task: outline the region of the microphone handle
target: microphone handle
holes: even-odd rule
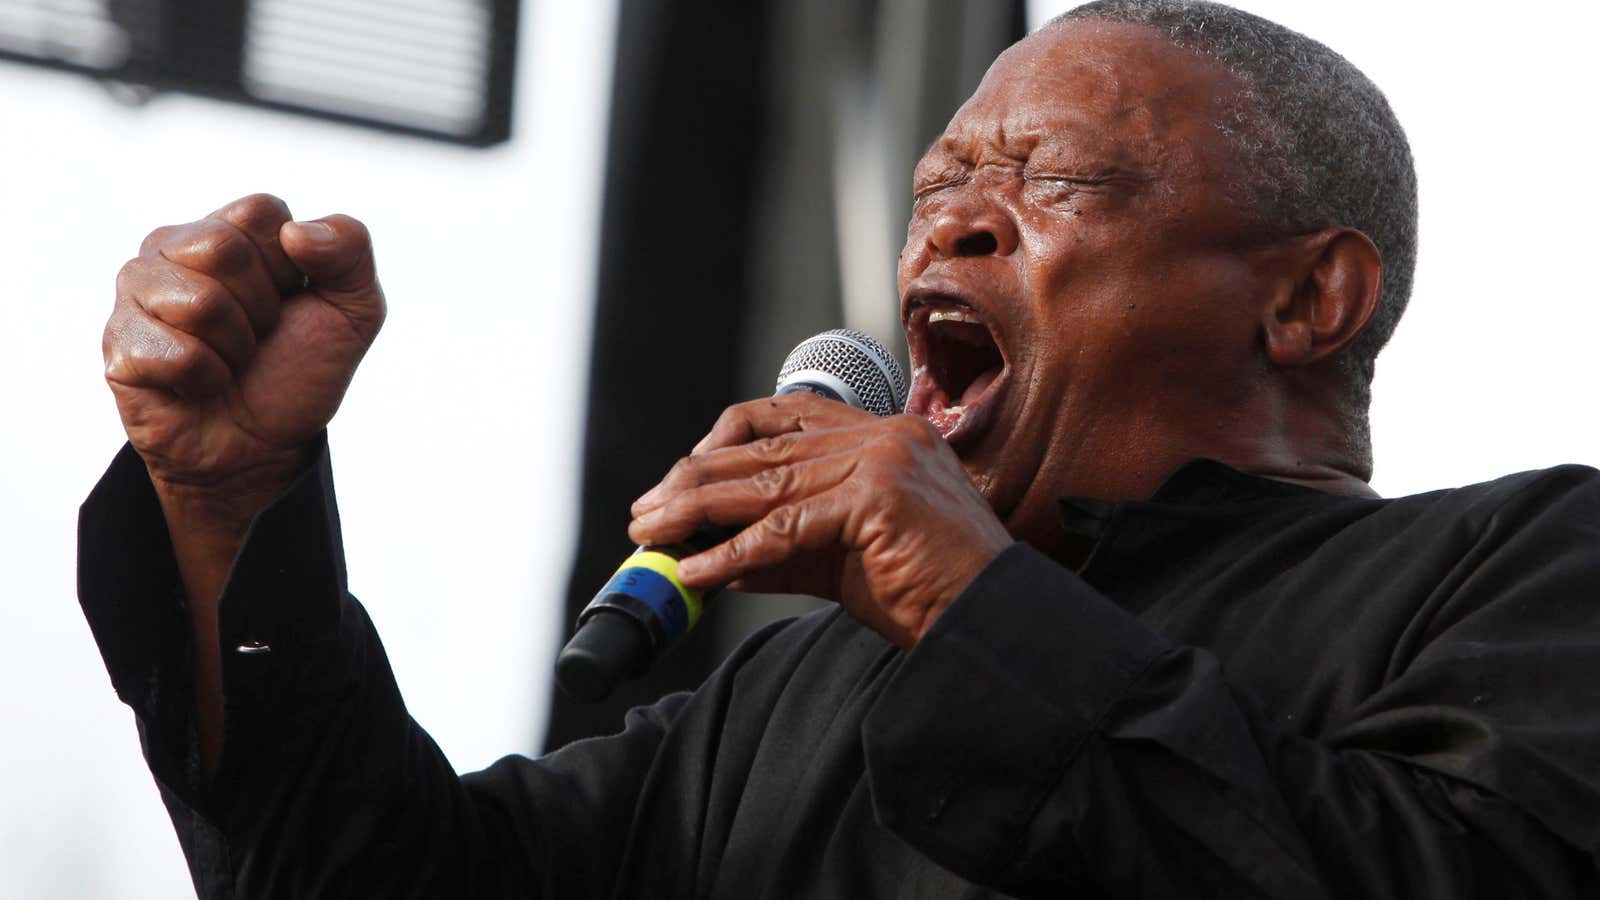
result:
[[[717,592],[715,588],[703,591],[685,587],[677,578],[677,561],[717,545],[737,532],[737,528],[706,525],[685,541],[671,545],[639,547],[628,557],[579,615],[576,632],[557,657],[556,683],[569,696],[583,702],[596,702],[607,697],[621,680],[642,675],[664,649],[697,624],[706,601]]]
[[[625,561],[579,615],[576,632],[559,654],[556,664],[556,683],[565,694],[582,702],[597,702],[607,697],[621,680],[642,675],[664,649],[698,623],[704,604],[717,590],[699,591],[685,587],[677,578],[677,561],[717,545],[733,536],[739,528],[707,525],[683,542],[671,545],[638,547]],[[776,396],[803,390],[833,400],[850,403],[840,392],[817,380],[801,380],[781,386]]]

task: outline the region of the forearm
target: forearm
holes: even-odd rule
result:
[[[218,632],[218,606],[232,566],[253,519],[276,499],[306,468],[312,458],[309,450],[296,459],[223,483],[201,485],[180,483],[151,477],[161,507],[188,610],[193,688],[194,718],[202,763],[207,773],[214,771],[223,743],[223,709],[221,654]]]
[[[1505,797],[1405,757],[1407,734],[1473,734],[1429,707],[1403,720],[1390,714],[1392,737],[1373,726],[1337,740],[1298,736],[1272,723],[1208,652],[1166,640],[1065,572],[1013,549],[952,607],[907,660],[863,729],[878,815],[900,836],[949,869],[1017,896],[1052,896],[1087,885],[1113,896],[1470,896],[1479,884],[1497,895],[1584,896],[1596,878],[1574,849]],[[1514,753],[1502,740],[1496,747],[1460,748],[1463,753]],[[1517,767],[1530,772],[1539,761],[1527,757]]]
[[[397,879],[385,896],[499,896],[504,863],[486,839],[478,809],[443,755],[406,711],[376,633],[364,611],[346,591],[330,468],[320,449],[314,464],[249,522],[244,541],[230,552],[218,528],[173,529],[195,540],[167,541],[173,520],[137,456],[126,448],[82,509],[79,596],[119,694],[138,716],[143,746],[202,896],[369,896],[361,886]],[[216,744],[208,773],[197,767],[194,750],[207,707],[190,703],[204,688],[191,674],[207,656],[190,645],[197,630],[212,643],[211,726]],[[193,564],[181,576],[177,557],[185,553]],[[237,653],[241,644],[263,648],[261,653]],[[205,602],[188,609],[182,593]]]

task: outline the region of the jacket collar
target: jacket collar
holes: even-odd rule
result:
[[[1233,534],[1242,528],[1261,525],[1264,519],[1304,513],[1327,504],[1351,500],[1311,488],[1246,473],[1211,458],[1197,458],[1181,466],[1146,501],[1109,501],[1085,497],[1063,497],[1058,500],[1058,519],[1063,529],[1089,542],[1091,548],[1077,572],[1102,590],[1119,581],[1129,561],[1168,557],[1181,548],[1186,552]]]
[[[1313,498],[1333,496],[1310,488],[1246,473],[1213,459],[1197,458],[1183,465],[1163,482],[1148,501],[1110,501],[1089,497],[1069,496],[1058,499],[1058,515],[1061,526],[1070,533],[1093,539],[1100,537],[1112,521],[1121,519],[1131,510],[1139,514],[1205,515],[1231,511],[1236,505],[1294,497]]]

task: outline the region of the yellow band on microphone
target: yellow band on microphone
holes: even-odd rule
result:
[[[689,588],[682,584],[678,576],[678,560],[672,556],[659,551],[641,548],[620,564],[616,574],[620,575],[630,569],[644,569],[654,572],[667,580],[677,591],[683,602],[687,616],[687,627],[692,628],[701,616],[703,601],[703,591]]]

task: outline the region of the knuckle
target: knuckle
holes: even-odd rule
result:
[[[108,349],[104,354],[104,363],[103,376],[105,381],[110,384],[124,384],[132,381],[132,374],[126,359],[114,349]]]
[[[200,327],[214,327],[227,321],[231,308],[235,304],[232,296],[222,285],[214,283],[201,286],[183,296],[175,305],[185,322]]]
[[[147,279],[151,263],[145,258],[141,256],[132,258],[124,262],[117,272],[115,282],[119,294],[130,292]]]
[[[801,527],[802,519],[798,509],[792,506],[782,506],[770,512],[763,520],[765,531],[774,538],[784,542],[792,542],[798,537]]]
[[[168,230],[159,241],[150,242],[149,251],[174,266],[210,274],[225,274],[238,271],[248,265],[254,254],[254,249],[249,239],[237,228],[223,220],[213,218]]]
[[[288,205],[280,198],[269,193],[259,192],[242,197],[230,204],[221,211],[221,215],[241,225],[254,224],[276,225],[289,220],[291,215]]]
[[[101,350],[108,378],[125,367],[123,348],[123,326],[121,317],[113,316],[108,321],[102,333]]]
[[[719,414],[713,426],[713,433],[726,430],[742,420],[743,414],[740,405],[735,405],[726,408]]]
[[[182,226],[175,226],[169,225],[156,228],[149,232],[141,242],[139,251],[141,256],[151,254],[171,241],[174,235]]]
[[[681,458],[669,470],[667,480],[676,481],[684,481],[695,484],[702,484],[703,472],[703,466],[701,461],[696,455],[692,454]]]
[[[190,251],[195,261],[209,271],[228,273],[238,272],[249,268],[256,255],[256,249],[248,237],[237,228],[225,223],[209,223],[203,233],[198,235]]]
[[[174,381],[179,384],[190,383],[198,383],[205,380],[211,373],[211,360],[194,341],[183,341],[170,344],[165,350],[164,355],[171,365]]]
[[[757,459],[768,462],[779,462],[785,460],[793,441],[784,435],[761,437],[749,444],[749,450]]]
[[[788,494],[792,480],[792,471],[788,466],[763,469],[755,473],[750,480],[757,493],[764,498],[771,500],[780,499]]]
[[[131,358],[120,345],[113,344],[105,353],[104,379],[111,384],[135,384],[139,382],[140,372],[137,361]]]

